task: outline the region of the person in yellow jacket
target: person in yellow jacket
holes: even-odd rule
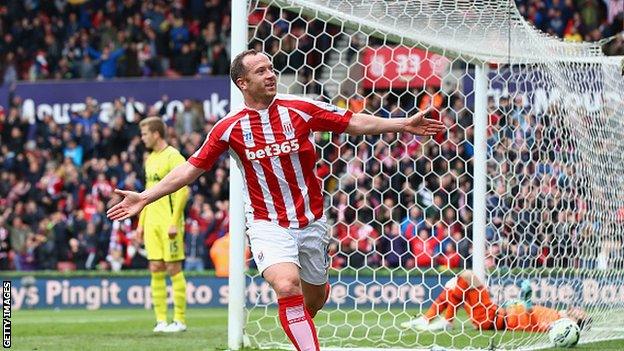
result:
[[[180,332],[186,330],[186,282],[182,269],[182,262],[185,258],[184,249],[184,211],[189,195],[188,187],[182,187],[177,191],[154,202],[144,208],[140,215],[136,233],[139,239],[143,239],[147,253],[151,275],[151,291],[153,304],[156,317],[156,325],[152,331],[157,332]],[[167,144],[165,125],[160,117],[148,117],[140,122],[141,138],[146,147],[150,152],[145,161],[146,189],[152,187],[167,175],[172,169],[186,161],[179,151]],[[174,307],[173,323],[167,324],[167,301],[166,278],[167,273],[170,277],[172,284]]]

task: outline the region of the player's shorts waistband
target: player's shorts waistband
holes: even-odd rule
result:
[[[248,222],[249,223],[247,226],[253,225],[255,223],[270,223],[285,229],[288,230],[301,230],[320,223],[320,224],[327,225],[327,219],[325,215],[321,216],[321,217],[313,219],[304,226],[300,226],[298,222],[292,222],[288,225],[282,225],[278,220],[274,220],[260,219],[255,218]]]

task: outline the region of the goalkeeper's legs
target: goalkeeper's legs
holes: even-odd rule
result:
[[[270,284],[277,294],[279,315],[281,324],[286,334],[298,351],[319,351],[319,345],[315,327],[311,316],[305,303],[299,273],[299,268],[296,264],[288,262],[283,262],[274,264],[266,268],[262,273],[266,281]]]
[[[443,313],[445,314],[445,319],[451,322],[454,318],[456,309],[461,305],[462,301],[461,296],[458,297],[451,294],[451,291],[457,286],[457,279],[452,277],[445,285],[443,290],[440,294],[434,301],[423,317],[428,322]]]
[[[459,274],[456,286],[450,294],[458,299],[462,299],[464,303],[464,307],[473,325],[479,330],[502,329],[504,324],[504,311],[492,302],[487,288],[472,271],[467,270]]]
[[[463,303],[461,296],[455,296],[451,293],[456,286],[457,279],[453,278],[446,283],[443,290],[433,302],[427,311],[420,317],[401,323],[401,327],[407,329],[413,328],[417,330],[427,330],[431,331],[448,330],[452,328],[452,323],[456,313],[457,308]],[[444,313],[444,318],[436,321],[432,321],[437,317],[440,316]]]
[[[424,330],[435,331],[451,329],[453,321],[456,315],[456,310],[463,304],[468,314],[475,325],[485,325],[487,330],[492,321],[492,317],[490,311],[493,305],[489,299],[489,295],[485,287],[471,270],[466,270],[459,274],[458,278],[449,280],[440,294],[433,302],[431,306],[422,317],[410,320],[400,325],[405,328],[414,328],[418,330]],[[432,320],[444,314],[443,318],[432,322]]]

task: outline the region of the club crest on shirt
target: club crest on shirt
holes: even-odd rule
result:
[[[264,258],[263,252],[261,251],[260,251],[257,256],[258,260],[258,262],[262,262]]]
[[[294,133],[294,129],[290,121],[286,121],[282,123],[282,126],[284,134],[289,135],[293,135]]]

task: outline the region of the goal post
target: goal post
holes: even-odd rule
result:
[[[244,209],[244,196],[243,191],[244,187],[242,174],[234,158],[230,156],[229,189],[229,231],[230,239],[229,256],[228,297],[228,350],[239,350],[243,346],[244,336],[246,290],[245,271],[245,255],[246,235]],[[231,36],[231,48],[230,52],[231,60],[237,55],[247,49],[247,4],[245,0],[232,1],[231,12],[232,25]],[[230,82],[230,104],[231,108],[242,105],[243,103],[242,95],[233,82]]]
[[[363,137],[318,133],[314,136],[319,158],[317,173],[324,189],[325,206],[332,229],[330,281],[333,287],[326,307],[314,318],[322,349],[465,349],[538,349],[548,347],[548,337],[542,333],[476,329],[460,307],[452,330],[423,332],[402,328],[400,324],[424,313],[449,280],[469,268],[485,283],[495,304],[517,300],[522,283],[532,285],[532,304],[560,310],[580,306],[591,316],[592,324],[582,330],[580,343],[624,337],[624,153],[624,82],[619,64],[623,58],[604,57],[597,43],[568,43],[541,33],[523,19],[512,1],[494,0],[371,0],[256,0],[232,2],[232,56],[249,47],[268,53],[278,75],[278,91],[324,100],[355,112],[361,111],[389,118],[408,116],[429,105],[435,106],[430,117],[444,121],[448,131],[430,139],[397,134]],[[277,318],[275,294],[254,269],[252,261],[243,262],[245,241],[241,186],[233,172],[230,177],[231,230],[228,346],[235,351],[244,345],[256,348],[291,348]],[[232,86],[231,107],[243,102],[235,100],[236,89]]]
[[[487,102],[487,68],[481,64],[476,64],[474,73],[475,75],[474,97],[475,95],[474,110],[474,149],[474,187],[473,192],[474,196],[473,235],[472,268],[476,274],[482,281],[486,282],[485,265],[486,235],[485,231],[486,225],[487,163],[487,129],[488,125]]]

